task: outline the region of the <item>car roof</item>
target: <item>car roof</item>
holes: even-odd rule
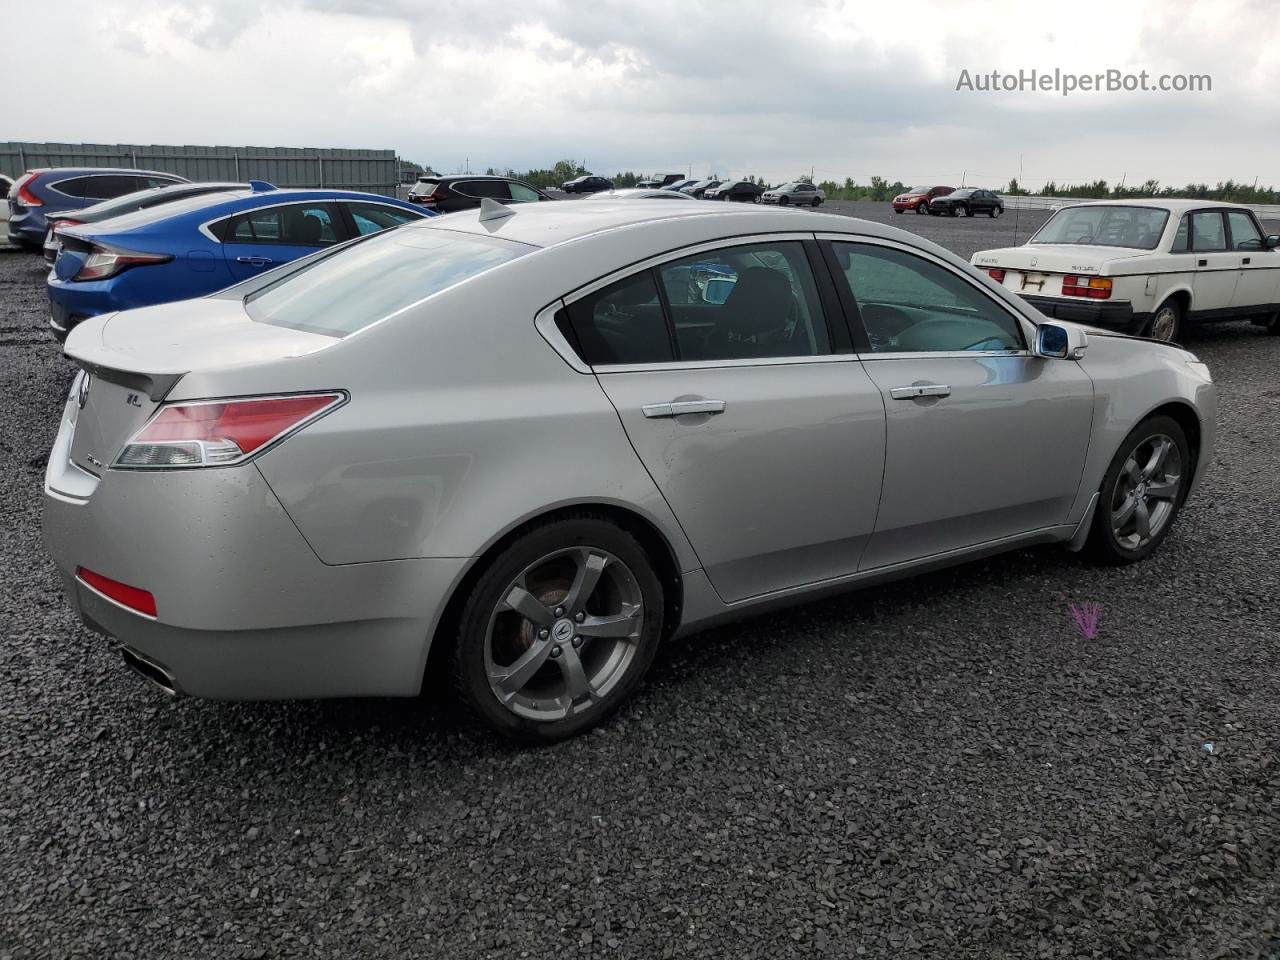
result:
[[[354,191],[319,188],[279,189],[261,192],[245,189],[200,194],[129,213],[81,228],[69,228],[71,233],[91,236],[101,233],[122,233],[160,221],[183,216],[196,211],[205,211],[204,217],[211,220],[256,208],[291,202],[304,202],[311,199],[322,200],[356,199],[383,202],[406,209],[423,212],[409,204],[390,197]]]
[[[1246,205],[1214,200],[1139,198],[1118,199],[1065,203],[1063,207],[1110,206],[1143,207],[1178,212],[1209,208],[1226,208],[1250,210]]]
[[[30,170],[29,173],[40,174],[54,173],[79,176],[89,174],[134,174],[153,175],[174,178],[183,182],[187,179],[177,174],[165,171],[135,168],[93,167],[49,167]]]
[[[633,200],[599,198],[592,201],[566,201],[520,204],[507,207],[511,215],[482,220],[484,209],[463,211],[408,225],[407,229],[436,229],[491,236],[545,248],[612,231],[626,230],[656,223],[700,219],[709,228],[722,221],[726,237],[735,234],[782,232],[813,232],[852,233],[895,239],[932,250],[936,246],[907,231],[859,219],[838,215],[754,205],[689,202],[644,203]]]

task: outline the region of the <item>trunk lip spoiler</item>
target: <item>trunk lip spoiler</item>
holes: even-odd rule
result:
[[[79,357],[71,357],[80,367],[95,378],[130,389],[145,393],[153,403],[160,403],[187,372],[167,373],[143,373],[128,371]]]

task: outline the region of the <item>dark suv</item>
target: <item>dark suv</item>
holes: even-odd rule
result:
[[[562,190],[567,193],[593,193],[614,189],[614,184],[609,180],[603,177],[595,175],[586,175],[570,180],[562,185]]]
[[[407,195],[409,201],[439,213],[447,213],[479,207],[482,198],[489,198],[502,203],[516,203],[553,200],[550,196],[523,182],[506,177],[460,174],[444,176],[421,176]]]
[[[30,250],[41,250],[48,228],[46,214],[76,210],[137,191],[187,182],[185,178],[167,172],[116,168],[77,168],[67,167],[30,170],[15,182],[8,195],[11,240]]]

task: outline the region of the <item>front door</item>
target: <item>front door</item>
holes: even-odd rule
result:
[[[684,530],[717,592],[728,602],[852,574],[873,529],[880,490],[884,450],[884,409],[880,394],[855,355],[833,351],[833,335],[819,298],[811,259],[817,248],[798,239],[760,238],[695,253],[630,275],[571,303],[568,313],[579,345],[617,411],[631,443]]]
[[[1231,304],[1232,309],[1242,314],[1256,308],[1260,315],[1273,313],[1280,308],[1280,251],[1266,248],[1264,236],[1250,212],[1233,210],[1226,213],[1230,247],[1237,260],[1239,267]]]
[[[338,212],[330,201],[281,204],[249,211],[233,218],[223,229],[223,256],[236,283],[346,239]]]
[[[1064,524],[1077,494],[1090,436],[1093,407],[1093,383],[1075,362],[1030,356],[1022,323],[976,282],[942,262],[892,244],[836,242],[831,245],[839,276],[846,283],[869,343],[864,366],[881,393],[887,410],[887,445],[882,499],[876,526],[862,562],[862,570],[886,567]]]

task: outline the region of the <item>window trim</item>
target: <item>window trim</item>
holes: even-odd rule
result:
[[[935,255],[910,245],[887,239],[865,235],[822,233],[816,237],[828,253],[828,263],[842,303],[845,307],[855,334],[854,338],[856,354],[863,361],[928,357],[935,358],[967,358],[1032,356],[1029,345],[1034,339],[1035,323],[985,288],[979,276],[970,276]],[[937,266],[969,284],[976,292],[1007,313],[1014,319],[1024,345],[1017,350],[981,351],[931,351],[875,352],[871,348],[869,335],[862,320],[856,297],[843,270],[839,269],[833,244],[837,242],[856,243],[880,246],[918,257]],[[1026,328],[1030,323],[1032,330]]]
[[[284,201],[279,203],[244,209],[222,214],[200,224],[197,229],[208,239],[222,247],[227,242],[218,238],[210,229],[213,225],[251,213],[293,205],[337,204],[342,198],[325,198],[318,200],[313,198],[304,200]],[[354,238],[347,236],[336,239],[333,244],[316,249],[329,249]],[[340,225],[345,233],[346,225],[340,209],[335,220],[335,226]],[[282,246],[301,246],[297,244],[276,244]]]
[[[730,366],[773,366],[787,364],[857,360],[856,352],[839,352],[840,340],[833,325],[842,318],[829,316],[830,305],[823,295],[823,280],[810,253],[810,245],[815,239],[814,233],[790,231],[785,233],[747,234],[699,242],[641,259],[570,291],[535,315],[535,325],[545,340],[578,372],[603,374],[705,369]],[[705,252],[720,250],[728,247],[787,241],[800,242],[818,293],[818,307],[827,326],[830,352],[817,355],[768,358],[743,358],[727,360],[663,361],[652,363],[591,365],[581,358],[556,327],[554,315],[561,305],[567,310],[579,301],[616,282],[650,271],[656,271],[666,264]],[[665,294],[659,277],[654,276],[661,302],[665,302]],[[663,307],[670,335],[669,312]]]
[[[1222,208],[1222,216],[1226,238],[1228,246],[1225,252],[1232,253],[1253,253],[1265,250],[1266,234],[1250,209]],[[1236,241],[1231,224],[1231,214],[1242,215],[1250,222],[1256,231],[1260,243],[1259,247],[1242,249],[1236,246]]]
[[[1199,255],[1204,254],[1218,254],[1235,252],[1230,249],[1230,235],[1224,208],[1206,208],[1187,212],[1189,228],[1188,239],[1188,253]],[[1199,250],[1195,248],[1196,236],[1195,217],[1203,214],[1213,214],[1218,216],[1221,228],[1221,233],[1224,245],[1221,249],[1205,250]]]

